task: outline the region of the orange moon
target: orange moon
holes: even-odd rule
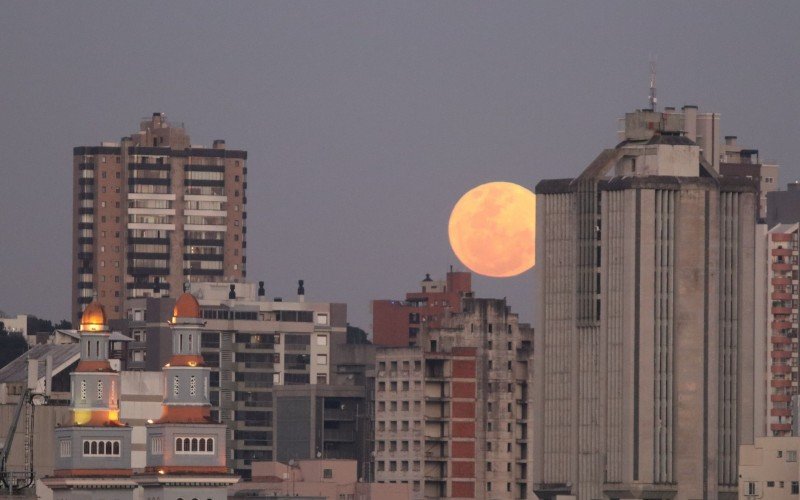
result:
[[[529,190],[517,184],[506,182],[490,182],[474,188],[462,196],[456,204],[450,216],[448,230],[451,247],[460,261],[473,272],[490,277],[509,277],[518,275],[532,268],[535,263],[535,234],[536,216],[535,195]]]

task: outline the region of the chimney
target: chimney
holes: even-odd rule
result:
[[[305,298],[305,295],[304,280],[298,280],[298,290],[297,288],[298,300],[300,302],[304,302]]]
[[[264,281],[259,281],[258,283],[259,287],[257,293],[258,297],[260,298],[265,296],[265,294]]]
[[[228,293],[228,298],[232,300],[235,299],[236,299],[235,284],[231,284],[229,288],[230,288],[229,295]]]

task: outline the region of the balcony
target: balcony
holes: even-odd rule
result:
[[[770,410],[770,416],[786,417],[790,417],[791,415],[791,409],[787,408],[774,408]]]
[[[792,295],[791,293],[783,292],[773,292],[771,295],[771,299],[774,300],[792,300]]]
[[[789,307],[772,307],[772,314],[777,315],[788,315],[792,313],[792,309]]]
[[[792,357],[792,352],[790,351],[779,350],[775,350],[771,352],[771,358],[774,359],[787,359]]]
[[[792,430],[792,425],[789,423],[774,423],[770,424],[770,426],[771,431],[783,432],[787,432]]]
[[[792,269],[792,265],[788,263],[776,263],[772,264],[772,270],[775,271],[791,271]]]
[[[787,336],[783,335],[775,335],[771,336],[771,343],[779,345],[784,344],[791,344],[792,342],[791,338]]]
[[[791,285],[791,278],[789,277],[774,277],[772,280],[772,285]]]
[[[772,249],[771,254],[773,256],[791,256],[792,254],[792,249],[788,248],[775,248],[777,249]]]
[[[792,397],[790,396],[792,395],[782,394],[774,394],[770,396],[770,400],[773,402],[778,402],[787,403],[791,402]]]
[[[770,386],[774,388],[787,388],[792,386],[792,381],[790,380],[771,380],[770,382]]]
[[[786,374],[791,373],[792,369],[790,366],[786,365],[779,365],[775,364],[777,365],[772,365],[770,368],[771,373],[784,374]]]

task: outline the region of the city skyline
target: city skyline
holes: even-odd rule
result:
[[[0,225],[5,243],[0,262],[6,278],[0,288],[0,309],[54,319],[69,318],[70,192],[55,188],[69,183],[71,147],[121,139],[143,117],[157,111],[186,124],[193,143],[206,144],[225,137],[228,147],[250,151],[248,281],[265,280],[268,295],[293,297],[297,279],[305,279],[308,297],[348,303],[351,323],[370,331],[369,300],[395,297],[429,272],[436,276],[456,260],[446,239],[447,215],[462,193],[483,182],[506,179],[532,189],[539,179],[574,176],[616,133],[614,118],[647,103],[648,59],[657,55],[659,106],[693,104],[721,114],[722,135],[733,134],[783,165],[780,187],[799,176],[791,154],[797,130],[797,70],[786,63],[800,46],[793,30],[794,4],[759,6],[737,3],[650,7],[620,3],[579,9],[557,5],[491,7],[475,3],[459,9],[445,2],[412,9],[392,4],[272,5],[235,12],[220,6],[192,9],[173,4],[155,12],[124,5],[111,10],[80,6],[10,4],[2,21],[3,66],[14,69],[0,77],[0,91],[9,96],[0,131],[6,155],[0,192]],[[479,296],[506,296],[523,321],[533,320],[533,277],[531,272],[507,281],[476,277],[474,287]]]

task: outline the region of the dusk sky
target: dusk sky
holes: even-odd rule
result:
[[[309,300],[347,302],[351,324],[371,331],[370,299],[402,298],[427,273],[442,278],[450,265],[461,267],[446,240],[449,212],[462,194],[479,184],[502,179],[533,188],[540,179],[576,176],[602,149],[616,144],[617,117],[647,105],[649,56],[657,57],[659,106],[692,104],[721,114],[722,135],[737,135],[740,142],[781,163],[781,186],[800,177],[796,146],[800,137],[800,1],[777,2],[373,2],[102,2],[3,2],[0,32],[0,309],[10,314],[29,313],[53,320],[70,317],[72,147],[118,140],[138,129],[139,120],[159,110],[171,121],[184,122],[195,145],[226,138],[228,147],[248,150],[247,279],[266,282],[268,296],[295,297],[297,279],[304,279]],[[506,297],[524,321],[533,321],[534,276],[529,272],[512,279],[475,278],[474,287],[480,297]]]

